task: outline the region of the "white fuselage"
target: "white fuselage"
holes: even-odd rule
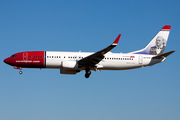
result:
[[[104,59],[97,64],[96,65],[96,69],[95,68],[91,68],[91,70],[120,70],[130,69],[153,65],[157,63],[162,62],[165,60],[163,59],[152,59],[153,55],[137,54],[132,54],[114,53],[108,52],[108,53],[103,56],[105,56]],[[46,68],[53,68],[62,69],[62,62],[65,61],[77,61],[90,55],[94,53],[88,52],[60,52],[46,51]],[[86,68],[73,68],[79,70],[83,70]]]

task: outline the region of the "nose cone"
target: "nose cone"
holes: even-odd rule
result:
[[[11,62],[10,58],[8,58],[4,59],[4,61],[5,63],[10,65],[11,63]]]

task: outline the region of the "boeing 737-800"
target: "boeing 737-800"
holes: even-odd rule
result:
[[[112,44],[105,48],[99,51],[94,53],[88,52],[69,52],[47,51],[31,51],[21,52],[14,54],[11,56],[5,59],[4,62],[12,66],[16,69],[18,69],[21,71],[18,73],[22,74],[21,68],[51,68],[60,69],[60,73],[63,74],[75,74],[83,70],[85,70],[85,77],[88,79],[91,73],[91,70],[97,71],[102,70],[122,70],[138,68],[147,66],[151,66],[155,64],[160,63],[165,61],[166,57],[173,53],[175,51],[172,51],[165,53],[164,52],[168,38],[171,27],[170,25],[165,25],[158,33],[150,42],[146,47],[140,50],[124,54],[125,53],[114,53],[108,52],[112,49],[117,46],[118,42],[120,38],[121,34],[118,35],[118,36]]]

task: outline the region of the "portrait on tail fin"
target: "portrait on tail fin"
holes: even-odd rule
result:
[[[158,55],[163,54],[166,46],[170,31],[171,27],[170,25],[165,25],[155,36],[147,45],[145,48],[132,52],[129,53],[134,54],[141,54],[154,55]]]
[[[150,50],[149,54],[152,55],[154,55],[163,54],[165,49],[166,44],[166,40],[161,36],[159,36],[156,38],[155,45],[156,46],[151,47]]]

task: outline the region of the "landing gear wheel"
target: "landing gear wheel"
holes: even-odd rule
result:
[[[85,74],[85,77],[88,78],[89,78],[90,75],[89,74]]]
[[[19,74],[22,74],[24,72],[20,71],[19,70]]]
[[[87,73],[86,71],[85,77],[88,78],[89,78],[89,77],[91,73],[90,69]]]

